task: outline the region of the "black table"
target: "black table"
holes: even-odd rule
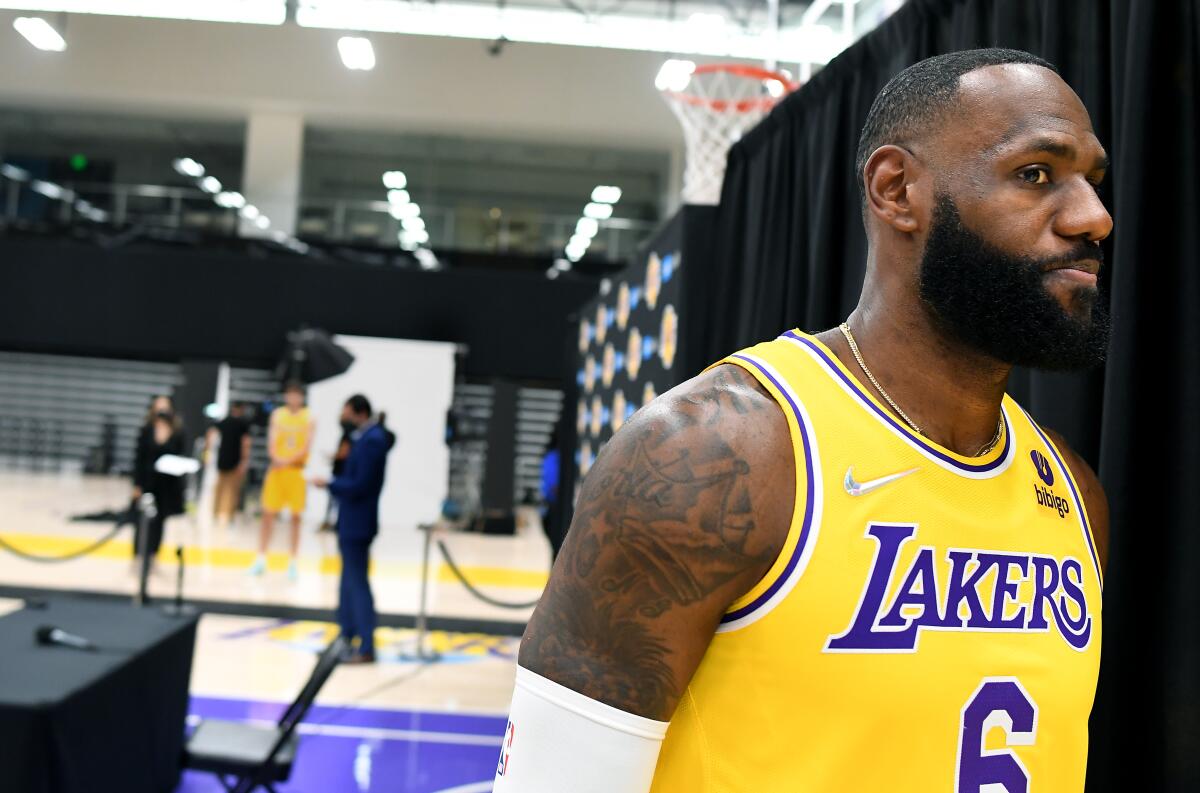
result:
[[[139,609],[123,604],[63,599],[49,601],[44,608],[26,608],[0,618],[0,790],[15,793],[168,793],[178,786],[197,618],[172,618],[153,608]],[[88,638],[100,647],[97,653],[37,645],[34,635],[39,625],[51,625]]]

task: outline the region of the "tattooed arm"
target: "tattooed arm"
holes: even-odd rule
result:
[[[786,419],[771,396],[750,375],[735,365],[718,366],[669,392],[642,411],[607,444],[584,483],[572,525],[545,592],[525,631],[519,656],[520,666],[591,698],[636,715],[662,721],[669,720],[726,609],[766,574],[780,552],[789,528],[795,491],[794,462]]]

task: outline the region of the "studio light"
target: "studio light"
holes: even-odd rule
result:
[[[607,203],[591,202],[586,205],[583,212],[584,216],[592,219],[601,220],[609,219],[612,215],[613,211],[613,206]]]
[[[425,231],[426,227],[425,221],[419,217],[412,217],[402,219],[402,225],[405,230],[410,232]]]
[[[417,218],[420,214],[420,206],[414,203],[408,203],[404,204],[392,204],[392,216],[398,219]]]
[[[173,168],[181,175],[193,178],[199,178],[204,176],[206,171],[205,167],[195,160],[189,157],[186,157],[173,160]]]
[[[655,79],[655,85],[658,90],[663,91],[682,92],[690,83],[691,77],[697,65],[689,60],[669,59],[664,62]]]
[[[618,203],[622,195],[621,188],[614,186],[609,186],[601,185],[594,188],[591,197],[592,202],[608,204],[613,204]]]
[[[0,165],[0,175],[13,181],[24,182],[30,180],[30,173],[25,169],[9,164]]]
[[[411,197],[408,191],[403,189],[390,189],[387,194],[388,201],[393,204],[400,205],[410,203]]]
[[[407,185],[407,179],[405,173],[397,170],[383,173],[383,185],[390,190],[403,190]]]
[[[369,39],[361,37],[343,36],[338,40],[338,50],[344,65],[351,70],[371,71],[375,66],[376,62],[374,50]]]
[[[254,204],[245,204],[241,209],[239,213],[242,218],[253,221],[257,219],[261,214],[259,209]]]
[[[589,239],[594,238],[598,232],[599,228],[598,222],[594,219],[585,217],[579,220],[576,226],[576,234],[586,237]]]
[[[240,192],[230,192],[226,191],[216,195],[214,200],[216,204],[224,208],[240,209],[246,205],[246,199]]]
[[[14,29],[35,47],[39,50],[57,52],[65,51],[67,45],[63,37],[44,19],[40,17],[17,17],[13,23]]]
[[[207,176],[199,181],[199,187],[205,192],[212,194],[216,194],[220,192],[222,188],[221,182],[213,176]]]

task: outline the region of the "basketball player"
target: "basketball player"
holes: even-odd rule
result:
[[[296,558],[298,550],[301,520],[306,502],[306,482],[303,475],[316,425],[304,403],[304,389],[297,381],[286,384],[284,396],[285,404],[272,412],[269,423],[268,438],[268,449],[270,464],[262,489],[263,516],[260,537],[259,553],[251,567],[252,575],[260,575],[266,570],[266,555],[278,513],[285,509],[291,513],[290,557],[287,573],[290,580],[297,578]]]
[[[1084,106],[1051,65],[1022,51],[979,50],[934,57],[901,72],[877,96],[861,135],[857,165],[870,250],[861,301],[842,326],[812,336],[795,330],[730,357],[646,407],[606,446],[584,484],[572,529],[522,643],[510,722],[496,777],[496,793],[690,793],[932,791],[1007,793],[1082,791],[1101,639],[1101,577],[1109,526],[1105,497],[1094,473],[1057,435],[1037,425],[1004,391],[1013,365],[1063,370],[1091,366],[1104,356],[1108,328],[1095,280],[1112,220],[1095,193],[1107,163]]]

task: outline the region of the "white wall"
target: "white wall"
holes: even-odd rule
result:
[[[381,531],[411,529],[438,516],[447,489],[449,454],[444,442],[445,418],[452,399],[454,376],[454,344],[446,343],[335,335],[334,340],[355,355],[355,363],[342,375],[310,386],[307,399],[318,425],[308,472],[328,475],[328,456],[336,447],[341,434],[339,420],[342,407],[349,396],[360,392],[370,400],[375,411],[387,412],[387,427],[398,436],[388,460],[385,484],[380,503]],[[324,491],[311,490],[306,519],[319,522],[327,505]]]
[[[60,54],[36,51],[12,29],[12,20],[22,12],[0,12],[0,104],[125,113],[176,114],[199,118],[244,119],[256,111],[299,113],[309,121],[336,127],[459,134],[548,141],[664,148],[682,140],[678,124],[652,85],[664,57],[660,54],[546,45],[510,44],[498,58],[487,55],[485,42],[394,34],[371,34],[379,63],[373,72],[351,72],[342,66],[335,46],[341,32],[286,25],[281,27],[70,15],[65,33],[69,48]]]

